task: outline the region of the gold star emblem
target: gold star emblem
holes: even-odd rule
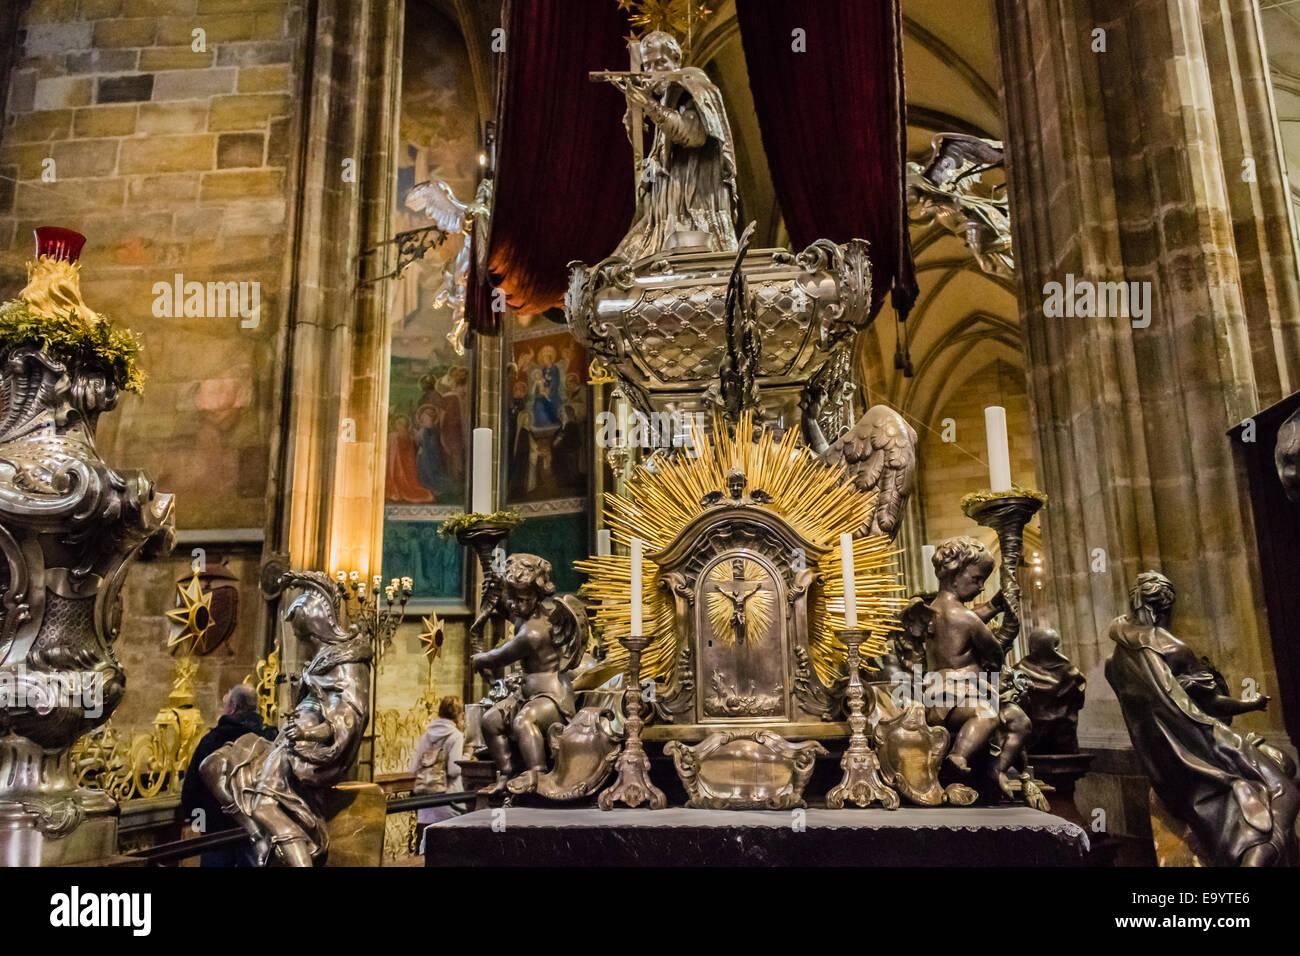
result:
[[[430,663],[440,656],[444,639],[443,625],[435,613],[422,617],[423,632],[419,635],[424,654]]]
[[[212,623],[211,603],[212,591],[204,591],[197,570],[191,579],[183,584],[177,584],[176,608],[165,613],[174,628],[168,640],[169,649],[190,640],[190,649],[196,647]]]

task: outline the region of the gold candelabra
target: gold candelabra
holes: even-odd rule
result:
[[[369,641],[374,657],[371,668],[370,707],[371,714],[370,751],[370,767],[372,779],[375,771],[376,739],[376,724],[374,717],[378,712],[379,671],[383,658],[404,618],[406,606],[413,592],[413,579],[409,577],[395,577],[385,586],[380,575],[373,576],[368,585],[359,572],[339,570],[335,576],[343,611],[349,624],[356,627],[359,633]]]
[[[409,577],[395,577],[385,586],[380,575],[374,575],[368,586],[358,571],[340,571],[336,573],[337,586],[348,622],[356,626],[359,632],[368,639],[376,657],[376,665],[390,645],[395,634],[405,615],[405,608],[413,592],[413,579]]]

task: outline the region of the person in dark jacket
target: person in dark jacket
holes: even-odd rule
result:
[[[256,692],[251,686],[242,683],[233,685],[223,699],[222,714],[217,723],[197,744],[183,780],[180,802],[185,824],[204,835],[233,829],[238,825],[224,813],[218,800],[204,785],[198,769],[203,760],[221,747],[251,732],[273,741],[277,729],[264,724],[259,713]],[[200,866],[252,866],[251,845],[240,844],[201,853]]]

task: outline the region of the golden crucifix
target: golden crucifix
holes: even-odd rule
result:
[[[745,577],[745,560],[737,558],[732,560],[731,565],[732,578],[715,582],[715,590],[731,603],[730,623],[738,646],[746,643],[748,622],[746,608],[748,601],[763,589],[765,579],[751,580]]]

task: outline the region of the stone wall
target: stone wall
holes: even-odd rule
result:
[[[241,583],[239,625],[229,642],[199,662],[197,701],[208,720],[214,719],[223,690],[247,675],[264,649],[263,619],[257,584],[280,371],[275,342],[283,317],[294,129],[295,58],[301,44],[302,3],[297,0],[32,0],[20,17],[0,136],[0,300],[14,296],[23,284],[35,225],[54,224],[75,228],[89,237],[82,259],[82,290],[91,306],[141,334],[148,379],[143,397],[124,396],[117,411],[102,419],[98,439],[103,458],[118,468],[141,468],[176,497],[177,524],[189,533],[172,558],[139,562],[126,582],[119,654],[127,671],[128,692],[113,722],[122,729],[144,729],[167,697],[173,674],[164,612],[175,604],[175,581],[189,572],[192,546],[204,546],[211,560],[224,554]],[[248,318],[208,297],[206,283],[247,283],[245,304],[261,308]],[[177,275],[205,286],[190,308],[159,297],[163,287],[174,291]]]
[[[973,373],[939,408],[919,437],[919,493],[923,507],[925,543],[936,544],[954,535],[971,535],[991,543],[997,539],[993,531],[981,528],[963,514],[959,505],[964,494],[989,488],[984,408],[1000,403],[1007,411],[1013,481],[1023,486],[1038,487],[1033,452],[1032,436],[1023,371],[996,361]],[[945,420],[953,419],[956,441],[944,442]]]
[[[1251,2],[1166,4],[1157,0],[997,0],[1012,216],[1036,453],[1051,502],[1043,517],[1050,564],[1047,595],[1071,653],[1088,673],[1090,699],[1080,736],[1127,746],[1127,735],[1100,669],[1111,650],[1103,632],[1112,617],[1125,611],[1127,590],[1137,573],[1151,567],[1166,573],[1179,589],[1172,629],[1199,652],[1211,655],[1233,685],[1251,676],[1266,693],[1276,689],[1244,482],[1227,435],[1228,429],[1300,382],[1296,260],[1287,233],[1280,161],[1260,50],[1257,5]],[[1144,282],[1150,294],[1149,324],[1136,326],[1125,317],[1048,318],[1043,311],[1047,285],[1072,275],[1092,282]],[[1242,730],[1281,731],[1278,705],[1239,720]],[[1253,177],[1243,177],[1242,155],[1252,158]]]
[[[300,10],[295,0],[33,0],[22,26],[20,57],[13,70],[0,145],[0,176],[15,179],[9,204],[0,211],[0,270],[6,299],[20,286],[34,226],[46,223],[68,225],[89,236],[82,267],[85,296],[94,307],[141,333],[149,382],[144,398],[127,397],[101,428],[100,445],[107,460],[143,468],[177,498],[178,525],[183,528],[260,528],[264,521],[268,451],[274,427],[275,331],[281,320],[293,84],[292,65]],[[175,285],[178,273],[187,282],[258,282],[259,317],[210,314],[206,294],[201,308],[187,309],[159,299],[158,290]]]

